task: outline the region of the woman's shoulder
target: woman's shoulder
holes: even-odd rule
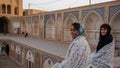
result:
[[[80,36],[76,38],[74,42],[75,43],[83,44],[87,44],[88,46],[88,43],[85,37],[84,36]]]
[[[85,36],[79,36],[74,40],[86,40]]]

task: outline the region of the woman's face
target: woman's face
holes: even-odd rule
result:
[[[100,30],[102,36],[105,36],[107,33],[107,29],[103,28],[101,28],[101,32]]]
[[[75,38],[77,35],[77,31],[72,25],[71,28],[71,32],[72,38]]]

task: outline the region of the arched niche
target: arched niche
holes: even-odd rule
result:
[[[16,53],[20,55],[21,55],[21,49],[19,45],[17,45],[16,48]]]
[[[78,22],[77,18],[72,14],[71,14],[65,19],[64,26],[64,42],[68,42],[72,41],[72,37],[70,31],[70,30],[72,23],[77,22]]]
[[[26,58],[27,60],[32,62],[33,64],[34,62],[34,57],[32,51],[28,50],[26,56]]]
[[[117,12],[117,13],[114,14],[112,17],[110,21],[110,23],[109,23],[112,29],[112,34],[115,40],[115,49],[117,50],[115,51],[115,56],[118,56],[119,55],[120,56],[119,54],[120,54],[120,46],[119,46],[120,45],[120,11]],[[119,53],[119,54],[118,54]]]
[[[94,51],[94,49],[95,49],[99,39],[99,31],[100,27],[104,22],[103,23],[103,18],[96,12],[94,11],[92,11],[88,13],[85,17],[82,22],[85,26],[86,33],[86,37],[88,41],[90,44],[91,50]]]
[[[44,62],[43,64],[43,68],[51,68],[54,64],[51,58],[47,58]]]
[[[47,19],[46,26],[46,39],[52,40],[56,40],[56,26],[54,21],[52,17],[51,16]]]

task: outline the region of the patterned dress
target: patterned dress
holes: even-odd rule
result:
[[[88,42],[87,42],[85,37],[83,36],[78,36],[77,38],[73,40],[69,47],[67,54],[64,60],[60,63],[56,63],[52,68],[89,68],[90,66],[90,52],[91,54],[90,48]]]
[[[114,52],[114,41],[112,41],[112,42],[106,45],[97,52],[96,51],[92,53],[91,58],[92,56],[92,64],[94,68],[113,68]]]

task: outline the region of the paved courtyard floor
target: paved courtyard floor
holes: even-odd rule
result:
[[[11,59],[9,58],[11,57],[4,55],[0,55],[0,68],[21,68]]]

